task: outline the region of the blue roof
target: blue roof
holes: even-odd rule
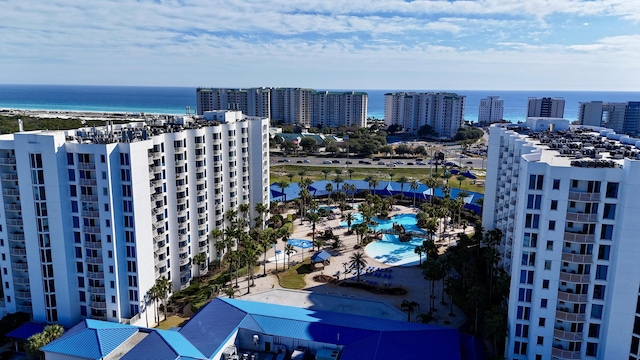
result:
[[[43,351],[61,354],[88,359],[100,359],[106,356],[114,350],[138,331],[138,327],[115,323],[92,320],[84,320],[65,333],[59,338],[40,349]]]
[[[35,334],[40,333],[45,329],[46,324],[24,323],[24,324],[6,334],[7,337],[17,339],[26,340],[31,336]]]
[[[331,254],[325,250],[323,250],[315,254],[311,257],[311,261],[314,262],[323,262],[327,260],[331,257]]]
[[[152,359],[159,360],[169,360],[189,358],[192,359],[208,359],[200,351],[196,349],[192,343],[185,339],[183,335],[176,331],[155,329],[124,356],[121,358],[124,360]]]

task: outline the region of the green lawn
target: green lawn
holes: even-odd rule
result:
[[[170,316],[165,320],[160,322],[160,323],[157,327],[158,329],[162,329],[167,330],[173,327],[175,327],[179,326],[188,320],[188,318],[186,318],[175,316]],[[160,317],[163,318],[163,316],[161,313]]]
[[[337,169],[342,170],[341,177],[346,180],[350,180],[350,176],[345,167],[319,166],[310,166],[283,164],[271,165],[271,183],[283,181],[289,181],[287,174],[293,174],[291,181],[296,182],[300,181],[299,171],[305,171],[304,177],[314,180],[325,180],[325,175],[321,170],[328,169],[327,180],[331,180],[335,178]],[[425,179],[430,177],[430,170],[428,166],[417,166],[413,168],[390,168],[384,167],[350,168],[354,171],[351,175],[351,179],[356,180],[361,180],[367,177],[371,176],[381,181],[387,181],[391,179],[389,174],[393,172],[393,180],[396,181],[403,176],[410,180],[417,180],[423,182]],[[452,188],[461,188],[466,191],[470,191],[484,193],[484,186],[478,185],[484,183],[484,176],[479,176],[476,181],[466,178],[460,183],[456,176],[449,177],[449,183]],[[432,169],[434,176],[440,176],[444,173],[442,167],[439,167],[437,174],[434,167]],[[409,192],[409,182],[405,186],[405,190]]]
[[[303,289],[306,285],[304,278],[305,275],[311,272],[311,265],[309,260],[307,260],[302,263],[297,264],[286,271],[279,274],[278,273],[279,283],[283,288],[294,289]]]

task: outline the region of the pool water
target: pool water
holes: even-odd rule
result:
[[[428,238],[416,237],[407,242],[400,242],[398,235],[384,234],[382,239],[368,244],[365,248],[365,253],[371,258],[382,263],[399,266],[411,266],[419,264],[420,258],[415,252],[415,247],[420,245]],[[373,218],[378,224],[375,228],[376,230],[387,229],[392,229],[394,223],[403,225],[405,230],[419,232],[427,234],[426,230],[420,229],[417,225],[416,214],[400,214],[388,219]],[[354,214],[355,219],[352,223],[352,226],[363,221],[361,214],[357,213]],[[341,226],[346,227],[347,223],[342,221]],[[424,253],[421,259],[425,259]],[[374,225],[369,227],[373,229]]]
[[[311,241],[310,240],[294,239],[289,239],[287,244],[291,244],[293,246],[298,247],[304,249],[308,249],[312,247],[313,245]]]

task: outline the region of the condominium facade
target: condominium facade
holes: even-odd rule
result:
[[[2,191],[0,214],[0,275],[3,286],[0,314],[22,311],[32,314],[35,321],[72,325],[85,318],[132,323],[154,321],[147,293],[159,277],[172,281],[174,291],[188,286],[192,278],[206,271],[206,264],[217,257],[216,249],[209,236],[210,231],[224,226],[224,212],[244,204],[269,203],[268,118],[247,118],[238,112],[218,112],[212,121],[178,118],[171,122],[160,120],[63,131],[42,131],[22,132],[0,136],[0,184]],[[192,265],[193,256],[204,253],[207,260],[199,269]]]
[[[591,127],[574,127],[565,131],[523,132],[493,125],[490,129],[483,221],[485,229],[501,229],[504,235],[501,245],[505,267],[511,274],[511,287],[508,305],[508,332],[505,356],[511,359],[640,359],[640,266],[637,259],[640,254],[640,246],[637,241],[640,225],[636,218],[640,194],[640,140],[617,134],[610,129]]]
[[[579,103],[578,122],[582,125],[601,126],[609,128],[619,133],[632,134],[636,134],[640,133],[640,102],[636,101],[614,103],[599,101],[591,101],[589,102],[583,102]]]
[[[297,124],[307,128],[312,127],[366,126],[368,98],[368,94],[361,92],[332,92],[301,88],[260,88],[238,89],[216,88],[198,88],[196,92],[197,100],[197,114],[202,115],[206,111],[223,109],[238,110],[249,116],[268,117],[273,120],[291,124]]]
[[[503,119],[504,107],[504,101],[497,96],[489,96],[486,98],[480,100],[478,115],[478,122],[483,123],[491,122],[495,122],[499,121]]]
[[[453,137],[464,122],[464,114],[466,97],[453,93],[433,93],[398,92],[385,94],[385,126],[398,125],[402,126],[405,131],[411,133],[417,133],[420,128],[425,125],[431,126],[440,137],[448,138]]]
[[[565,100],[562,98],[554,98],[546,97],[540,98],[530,97],[528,100],[528,104],[527,117],[539,117],[564,118],[564,112]]]

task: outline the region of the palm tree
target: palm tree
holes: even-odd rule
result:
[[[253,273],[254,269],[254,265],[258,258],[260,254],[257,243],[252,239],[248,239],[244,243],[243,249],[241,255],[245,262],[247,266],[247,274],[248,272],[247,281],[247,293],[250,293],[250,283],[252,287],[254,284],[254,278]]]
[[[416,309],[414,308],[419,308],[419,304],[415,301],[403,300],[400,306],[401,310],[405,310],[408,312],[408,316],[407,321],[409,322],[411,317],[411,313]]]
[[[291,183],[293,178],[296,175],[292,173],[287,173],[286,175],[289,179],[289,183]]]
[[[467,291],[466,295],[466,299],[468,304],[475,308],[475,317],[474,334],[478,335],[479,312],[479,308],[484,304],[485,296],[484,289],[478,285],[474,285]]]
[[[430,310],[432,311],[436,310],[435,305],[435,299],[436,297],[434,293],[435,291],[435,281],[441,279],[442,269],[439,262],[435,259],[427,257],[427,259],[422,265],[424,271],[425,279],[429,280],[431,281],[430,304]]]
[[[379,184],[379,180],[373,178],[369,180],[369,184],[370,190],[372,187],[374,191]]]
[[[396,174],[392,171],[391,170],[388,174],[390,178],[390,182],[392,182],[395,175]]]
[[[416,246],[414,249],[414,253],[418,254],[419,256],[419,266],[423,265],[422,264],[422,258],[423,250],[424,250],[422,246]]]
[[[431,194],[429,198],[429,203],[432,204],[432,199],[434,195],[435,197],[435,189],[439,182],[435,177],[430,177],[425,180],[425,185],[432,190]]]
[[[319,252],[320,248],[324,245],[324,240],[322,238],[318,238],[314,240],[313,241],[313,246],[317,248]]]
[[[467,178],[463,175],[459,175],[455,178],[459,181],[459,188],[461,188],[462,181],[463,181]]]
[[[334,181],[336,184],[336,191],[339,192],[340,192],[340,184],[345,181],[344,180],[340,175],[336,175],[335,179],[334,177]]]
[[[234,288],[232,286],[228,286],[230,287],[225,288],[224,293],[230,298],[234,298],[235,292]]]
[[[276,231],[272,228],[266,228],[262,233],[258,233],[257,241],[263,249],[263,275],[266,276],[266,257],[268,249],[274,244],[277,244],[276,237]]]
[[[355,170],[351,168],[350,167],[347,171],[349,175],[349,180],[352,180],[352,176],[355,171]]]
[[[203,253],[199,253],[193,256],[192,261],[192,262],[196,267],[198,270],[198,278],[200,277],[201,265],[206,263],[207,258],[206,253],[202,252]]]
[[[158,303],[161,299],[161,295],[159,289],[159,288],[156,284],[149,289],[147,294],[148,294],[149,299],[153,301],[154,305],[154,319],[157,325],[160,322],[158,313],[157,311],[158,307]]]
[[[367,264],[364,253],[362,251],[358,251],[353,253],[350,258],[350,262],[349,262],[352,267],[356,268],[357,274],[357,282],[360,283],[360,270],[366,266]]]
[[[162,276],[161,278],[156,279],[155,287],[156,285],[159,297],[162,300],[163,304],[164,319],[167,320],[166,309],[167,311],[166,302],[167,298],[170,293],[173,286],[171,281],[169,281],[166,277]]]
[[[280,187],[282,194],[283,201],[282,210],[284,213],[284,207],[286,202],[286,198],[285,189],[286,188],[290,185],[289,184],[288,182],[283,180],[277,183],[277,186]]]
[[[326,184],[325,189],[327,191],[328,195],[328,199],[331,198],[331,197],[333,193],[333,188],[334,190],[333,184],[329,182],[329,183]]]
[[[330,170],[325,168],[320,171],[324,174],[324,179],[326,182],[327,178],[327,177],[330,172]]]
[[[401,196],[403,200],[404,198],[404,185],[410,180],[406,177],[405,176],[401,176],[398,180],[401,186]]]
[[[355,219],[354,214],[350,212],[345,215],[345,219],[347,223],[348,227],[348,231],[351,231],[351,227],[352,223]]]
[[[301,170],[297,173],[300,177],[300,184],[302,184],[303,180],[303,178],[306,174],[306,170]]]
[[[219,241],[223,235],[223,232],[218,227],[210,232],[210,236],[213,240],[217,251],[219,252],[218,257],[222,257],[225,246],[223,241]]]
[[[413,205],[414,209],[416,205],[416,190],[419,188],[420,184],[418,181],[419,180],[413,180],[410,184],[410,189],[413,190]]]
[[[245,224],[248,224],[249,220],[248,215],[251,208],[250,209],[250,204],[244,203],[243,203],[238,206],[239,211],[242,215],[242,217],[245,222]]]
[[[285,248],[284,253],[285,251],[286,258],[288,261],[288,268],[290,268],[291,260],[291,253],[292,255],[295,251],[292,244],[287,243],[285,246]]]

